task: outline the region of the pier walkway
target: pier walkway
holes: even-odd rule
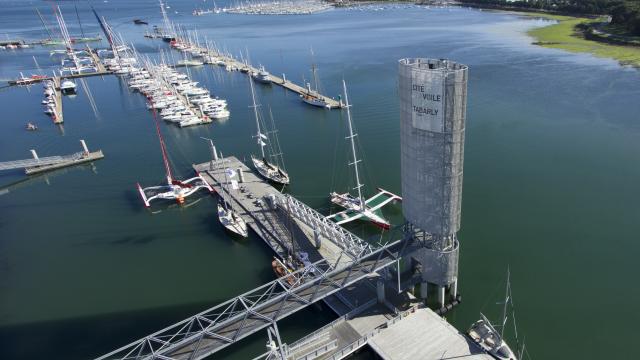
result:
[[[220,184],[231,181],[225,178],[225,169],[230,169],[238,173],[234,179],[239,181],[239,190],[229,190],[230,186],[226,186],[225,197],[237,213],[244,218],[248,226],[257,233],[280,258],[286,259],[288,253],[307,252],[310,262],[322,259],[332,262],[343,256],[342,262],[355,258],[360,254],[373,251],[371,246],[334,223],[328,220],[323,224],[322,231],[315,231],[316,227],[301,214],[314,214],[317,219],[324,217],[293,198],[282,194],[265,180],[257,175],[243,163],[234,157],[228,157],[220,160],[194,165],[194,169],[219,193],[223,192]],[[278,199],[276,208],[269,205],[267,199],[271,196]]]
[[[283,259],[290,254],[307,253],[308,260],[297,270],[98,358],[97,360],[118,359],[127,360],[134,359],[195,360],[202,359],[267,327],[276,327],[276,322],[320,300],[325,300],[341,317],[290,345],[280,344],[278,357],[283,360],[342,359],[368,344],[382,359],[439,359],[444,353],[458,357],[487,360],[489,356],[432,311],[415,306],[417,300],[407,293],[398,293],[399,273],[397,280],[392,280],[392,267],[399,271],[400,258],[413,251],[418,244],[409,239],[403,239],[374,248],[291,196],[283,194],[253,172],[234,156],[192,166],[219,193],[260,237]],[[272,359],[273,352],[261,357]],[[234,189],[231,180],[239,182]]]
[[[85,140],[81,140],[83,151],[68,155],[47,157],[39,158],[35,150],[31,150],[33,157],[32,159],[19,160],[3,162],[0,162],[0,170],[7,170],[24,168],[27,175],[30,175],[43,172],[80,164],[104,158],[104,155],[101,150],[90,152],[86,146]]]
[[[53,86],[55,101],[55,112],[53,118],[54,124],[60,124],[64,122],[64,119],[62,103],[62,94],[60,86],[61,86],[61,79],[58,77],[53,77],[52,79],[54,86]]]
[[[249,76],[254,73],[258,73],[259,69],[230,57],[209,49],[200,47],[195,49],[206,58],[216,58],[222,60],[227,65],[237,69],[245,69],[247,74]],[[308,90],[303,86],[298,85],[286,79],[270,74],[271,83],[275,84],[300,95],[307,94]],[[331,97],[313,92],[313,95],[320,97],[326,102],[328,108],[332,109],[343,108],[343,103]],[[207,62],[215,66],[215,62]]]

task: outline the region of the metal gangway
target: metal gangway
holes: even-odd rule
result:
[[[282,194],[284,201],[278,204],[282,209],[314,230],[314,237],[319,238],[320,234],[329,239],[337,245],[353,259],[361,258],[374,251],[373,247],[368,243],[316,211],[307,205],[288,194]]]
[[[346,248],[335,262],[330,263],[325,259],[320,260],[299,270],[236,297],[100,357],[95,360],[117,359],[121,360],[144,359],[180,360],[185,359],[202,359],[260,330],[273,325],[278,321],[379,271],[399,261],[409,241],[397,240],[370,251],[352,259]],[[346,265],[342,257],[343,253],[349,260]]]
[[[83,151],[68,155],[44,157],[39,157],[35,150],[30,150],[32,154],[33,158],[29,159],[10,161],[4,162],[0,162],[0,170],[6,170],[44,166],[77,161],[83,158],[89,151],[84,140],[80,140],[83,147]]]

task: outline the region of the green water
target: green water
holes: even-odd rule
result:
[[[634,358],[628,347],[638,335],[640,289],[636,286],[639,180],[640,174],[640,73],[611,61],[534,47],[524,32],[542,21],[467,9],[429,9],[401,6],[380,11],[337,10],[306,17],[217,15],[190,17],[193,3],[175,1],[173,18],[237,54],[248,47],[252,61],[297,82],[309,77],[310,47],[314,49],[325,94],[338,95],[343,77],[347,82],[365,168],[365,192],[381,187],[399,193],[399,115],[397,93],[397,60],[404,57],[451,58],[470,67],[459,285],[464,303],[446,318],[463,330],[482,312],[497,320],[507,265],[511,269],[519,335],[524,336],[531,356],[538,359]],[[26,180],[18,170],[0,173],[0,184],[9,191],[0,196],[0,359],[84,359],[94,357],[273,279],[270,250],[255,236],[239,242],[227,237],[214,217],[215,198],[200,197],[188,207],[166,206],[146,211],[135,190],[135,184],[152,185],[163,182],[164,170],[152,119],[141,96],[130,92],[118,77],[88,78],[86,82],[99,112],[96,117],[83,90],[74,99],[64,99],[65,125],[57,128],[40,112],[41,87],[4,89],[0,94],[3,126],[0,136],[0,161],[25,158],[36,148],[41,156],[77,152],[81,137],[107,157],[91,166],[75,167]],[[311,108],[280,88],[259,86],[260,103],[272,107],[292,184],[288,191],[320,211],[329,211],[328,191],[348,189],[347,150],[344,124],[339,112]],[[257,150],[250,134],[254,131],[246,76],[207,66],[192,71],[192,76],[228,102],[232,117],[226,122],[186,129],[161,125],[176,175],[191,175],[190,164],[208,160],[208,147],[199,137],[212,137],[222,152],[242,158]],[[151,24],[160,22],[156,2],[139,0],[94,5],[142,53],[154,55],[167,44],[142,38],[145,27],[135,27],[130,20],[148,13]],[[12,37],[43,37],[31,3],[9,2],[8,10],[0,15],[0,32]],[[58,67],[44,47],[27,50],[0,52],[0,79],[35,71],[32,56],[47,70]],[[315,306],[278,324],[288,342],[333,319],[332,313]],[[214,357],[240,359],[263,353],[266,335],[263,331]],[[376,235],[376,228],[356,224],[349,229],[366,238]],[[81,11],[85,32],[98,31],[85,9]],[[402,222],[400,207],[384,209],[394,223]],[[22,129],[28,120],[41,127],[35,134]],[[62,6],[74,34],[70,4]]]

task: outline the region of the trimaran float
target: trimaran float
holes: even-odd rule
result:
[[[401,197],[383,189],[378,188],[378,193],[368,199],[364,199],[361,189],[364,185],[360,183],[358,164],[361,160],[357,159],[355,140],[356,134],[354,134],[351,117],[350,108],[347,92],[346,84],[343,80],[343,86],[348,125],[349,136],[347,137],[350,141],[353,162],[348,164],[354,167],[356,186],[352,189],[357,191],[357,196],[353,196],[348,192],[344,193],[330,192],[331,202],[345,209],[345,210],[327,217],[340,225],[359,219],[369,221],[382,228],[389,229],[390,225],[389,221],[384,218],[381,209],[386,205],[394,201],[402,201]]]

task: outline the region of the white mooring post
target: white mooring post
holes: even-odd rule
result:
[[[443,286],[438,286],[438,302],[441,307],[445,306],[445,287]]]
[[[283,72],[282,76],[283,78],[283,83],[286,83],[287,79],[286,81],[286,76]]]
[[[243,170],[241,167],[239,169],[238,167],[239,182],[243,183],[245,182]]]
[[[83,148],[84,152],[86,155],[89,154],[89,151],[85,141],[82,138],[80,141]]]
[[[30,150],[34,159],[38,160],[39,158],[35,150],[33,149]]]
[[[452,299],[455,300],[457,296],[457,278],[450,286],[450,291]]]

